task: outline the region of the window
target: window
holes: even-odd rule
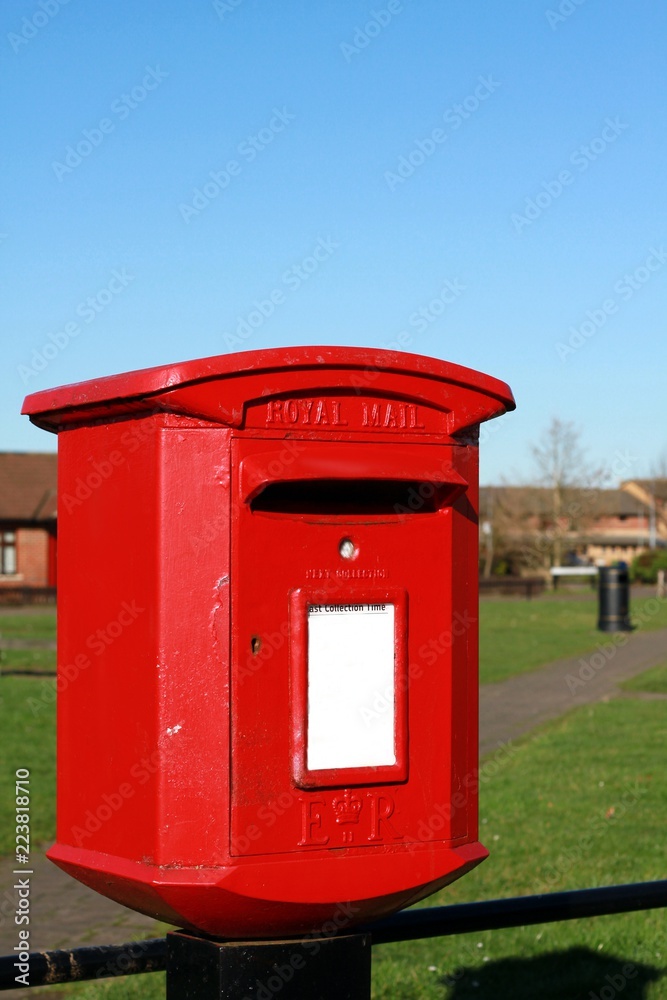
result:
[[[16,545],[16,533],[13,531],[0,531],[0,573],[3,575],[11,575],[16,574],[17,570]]]

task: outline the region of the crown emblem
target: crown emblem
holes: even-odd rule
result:
[[[361,799],[351,794],[350,791],[345,791],[343,796],[333,800],[333,805],[336,816],[336,823],[341,824],[358,823],[362,804]]]

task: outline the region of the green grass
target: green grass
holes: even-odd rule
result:
[[[56,631],[56,617],[54,612],[22,613],[12,613],[0,616],[0,648],[4,640],[21,640],[27,642],[34,640],[38,642],[55,641]],[[35,648],[31,649],[0,649],[0,674],[6,674],[16,670],[23,671],[45,671],[56,672],[56,654],[54,649]]]
[[[537,668],[558,659],[592,652],[602,636],[596,631],[597,612],[597,598],[593,595],[577,599],[548,596],[529,601],[514,599],[484,599],[480,605],[480,683],[494,683]],[[0,638],[55,639],[55,611],[35,614],[10,614],[0,616]],[[0,672],[15,669],[55,670],[55,653],[51,650],[36,649],[32,650],[0,650]],[[656,602],[653,598],[632,599],[631,617],[641,630],[667,627],[667,601]]]
[[[11,650],[0,649],[0,674],[10,674],[14,671],[42,672],[47,671],[55,674],[56,666],[56,650],[44,649],[29,649]]]
[[[621,686],[624,690],[663,694],[667,694],[667,662],[649,670],[622,683]]]
[[[481,788],[481,838],[492,854],[478,869],[420,905],[444,905],[469,901],[664,878],[664,831],[667,824],[667,776],[656,748],[666,745],[667,723],[662,703],[627,699],[580,709],[525,741]],[[373,998],[377,1000],[588,1000],[592,997],[609,997],[613,982],[624,1000],[665,1000],[667,996],[667,951],[664,909],[378,946],[373,950]],[[137,998],[163,1000],[164,975],[156,974],[88,984],[76,989],[77,1000]]]
[[[664,830],[667,823],[667,780],[659,751],[667,737],[667,722],[663,704],[628,700],[582,708],[523,743],[519,753],[503,765],[481,790],[480,838],[491,851],[491,857],[461,881],[428,900],[428,906],[594,886],[664,878]],[[379,1000],[467,1000],[474,997],[478,1000],[586,1000],[609,984],[605,976],[618,977],[627,963],[633,963],[637,976],[629,977],[621,995],[636,1000],[664,1000],[667,996],[667,977],[658,982],[657,975],[667,975],[664,911],[657,910],[377,947],[374,954],[374,996]]]
[[[165,1000],[166,985],[166,975],[162,973],[149,973],[134,976],[113,978],[78,985],[69,988],[65,994],[61,993],[59,997],[68,996],[75,996],[77,1000],[122,1000]],[[43,993],[44,1000],[51,994]],[[276,1000],[279,1000],[280,994],[276,994]]]
[[[13,850],[15,835],[15,814],[14,789],[15,773],[17,769],[26,768],[30,771],[30,796],[31,838],[33,844],[53,839],[55,828],[55,681],[47,678],[14,677],[0,676],[0,707],[3,723],[0,727],[0,855],[7,855]]]
[[[0,638],[23,638],[54,639],[56,630],[56,611],[29,613],[13,613],[0,615]]]
[[[665,704],[629,698],[580,709],[521,743],[514,758],[505,758],[495,774],[480,787],[480,838],[491,851],[491,857],[461,881],[419,905],[438,905],[590,886],[664,878],[664,831],[667,827],[667,781],[660,751],[667,739]],[[667,951],[664,910],[379,946],[373,951],[374,1000],[588,1000],[625,976],[624,987],[615,991],[626,1000],[667,1000]],[[18,767],[30,768],[32,833],[34,842],[52,839],[54,827],[54,682],[50,678],[0,677],[0,695],[4,725],[0,727],[0,854],[8,855],[13,845],[13,774]],[[601,636],[594,630],[596,602],[543,599],[536,601],[484,601],[481,608],[483,654],[499,676],[534,668],[553,659],[594,648]],[[164,997],[164,975],[153,974],[66,987],[57,994],[83,1000]],[[667,664],[627,683],[637,690],[667,690]],[[667,626],[667,610],[662,604],[652,617],[645,613],[645,602],[634,601],[632,615],[645,614],[647,628]],[[513,669],[508,673],[503,661],[510,656]],[[28,623],[43,616],[25,616]]]
[[[480,683],[496,683],[515,675],[530,671],[553,661],[592,652],[603,637],[597,630],[597,602],[596,598],[575,600],[544,597],[530,601],[513,599],[485,600],[480,601]],[[654,597],[631,600],[631,620],[642,630],[667,627],[667,601],[657,601]]]

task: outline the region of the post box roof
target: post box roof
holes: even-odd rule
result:
[[[150,411],[174,412],[239,427],[245,402],[297,391],[313,393],[360,391],[359,386],[367,384],[369,395],[407,393],[432,406],[451,412],[450,434],[515,408],[512,392],[503,381],[459,365],[419,355],[368,348],[313,346],[269,349],[221,355],[144,369],[40,391],[26,397],[22,411],[37,425],[54,433],[74,424]],[[224,383],[216,388],[215,401],[205,387],[217,382]]]

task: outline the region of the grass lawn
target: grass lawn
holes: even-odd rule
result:
[[[667,825],[667,779],[661,750],[667,740],[667,713],[663,702],[629,698],[579,709],[519,744],[519,752],[506,759],[480,789],[480,837],[492,856],[471,874],[421,905],[438,905],[665,877],[665,832]],[[373,996],[378,1000],[587,1000],[621,995],[624,1000],[667,1000],[667,945],[664,909],[639,913],[381,946],[374,949]],[[32,837],[34,842],[52,840],[54,827],[54,681],[48,678],[0,676],[0,701],[4,723],[0,728],[0,854],[8,856],[13,844],[13,774],[18,767],[31,770]],[[593,649],[601,637],[594,631],[596,602],[544,599],[533,601],[483,601],[481,610],[482,654],[500,677],[531,669],[553,659]],[[97,997],[163,1000],[164,975],[154,974],[66,987],[48,993],[90,1000]],[[667,664],[628,683],[640,690],[667,690]],[[651,616],[645,602],[634,601],[633,618],[644,613],[647,627],[667,627],[667,601]]]
[[[480,683],[495,683],[562,658],[592,652],[603,637],[596,629],[597,613],[597,598],[592,594],[590,598],[566,599],[547,596],[529,601],[518,599],[483,599],[480,603]],[[55,611],[33,614],[12,613],[0,616],[0,639],[55,639]],[[55,670],[55,654],[53,650],[36,649],[32,650],[0,650],[0,672],[15,670]],[[631,618],[638,629],[667,628],[667,602],[644,597],[631,600]]]
[[[0,614],[0,640],[5,639],[23,638],[28,639],[54,639],[56,628],[56,614],[55,609],[53,611],[32,613],[17,613]]]
[[[519,752],[482,785],[480,837],[492,854],[478,869],[421,905],[439,905],[665,877],[664,831],[667,824],[667,776],[655,748],[666,745],[667,721],[663,704],[629,699],[579,709],[521,744]],[[667,996],[667,950],[664,909],[651,911],[379,946],[373,952],[373,998],[383,1000],[587,1000],[622,995],[625,1000],[665,1000]],[[164,975],[155,974],[84,985],[73,990],[79,1000],[136,998],[163,1000]]]
[[[55,658],[53,650],[3,650],[0,662],[0,703],[4,723],[0,728],[0,855],[7,855],[12,846],[10,787],[16,767],[31,768],[33,783],[33,841],[50,840],[54,835],[54,682],[48,677],[18,677],[1,675],[11,670],[50,670]],[[557,658],[593,650],[602,635],[595,631],[596,601],[545,598],[534,600],[483,600],[480,607],[480,670],[482,682],[498,681],[518,673],[529,671]],[[12,613],[0,616],[0,636],[7,638],[53,639],[55,635],[55,614],[50,612],[33,614]],[[660,602],[656,612],[655,599],[633,600],[632,616],[644,628],[667,627],[667,601]],[[667,667],[651,671],[628,683],[629,689],[667,691]]]
[[[44,649],[0,649],[0,674],[11,674],[15,671],[28,672],[47,672],[55,674],[56,666],[56,650]]]
[[[622,688],[629,691],[636,691],[663,694],[667,694],[667,662],[647,671],[621,684]]]
[[[0,648],[4,640],[43,641],[47,640],[54,641],[56,630],[56,616],[55,611],[32,613],[12,613],[0,615]],[[56,655],[53,649],[0,649],[0,674],[6,674],[16,670],[25,671],[56,672]]]
[[[485,599],[480,602],[480,683],[495,683],[559,659],[592,652],[605,637],[597,631],[597,599],[564,599],[544,597],[534,600],[504,599]],[[667,627],[667,600],[642,597],[631,601],[631,621],[641,630]]]
[[[30,793],[31,837],[33,844],[53,839],[55,832],[55,681],[49,678],[0,676],[0,707],[3,723],[0,727],[0,855],[5,856],[12,851],[14,843],[14,785],[16,769],[26,768],[30,771]]]
[[[480,836],[492,856],[470,875],[428,901],[432,905],[665,878],[664,828],[667,823],[667,778],[659,749],[667,739],[667,716],[662,702],[643,702],[630,699],[581,708],[522,743],[519,753],[500,768],[480,791]],[[620,976],[629,962],[637,974],[627,976],[622,996],[636,1000],[667,999],[667,946],[665,942],[665,911],[654,911],[512,929],[376,948],[374,996],[450,1000],[509,998],[516,1000],[587,1000],[609,984],[604,976]]]

